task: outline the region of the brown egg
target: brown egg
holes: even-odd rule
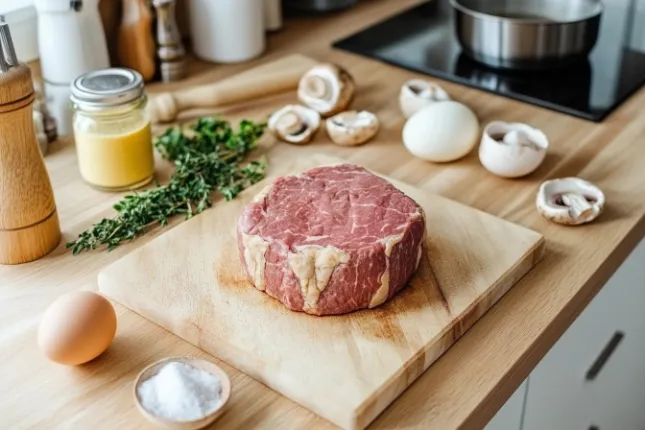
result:
[[[115,310],[110,302],[101,295],[88,291],[77,291],[61,296],[48,307],[41,321],[38,331],[38,345],[42,352],[51,360],[62,364],[75,365],[87,362],[97,357],[109,347],[115,335],[117,323]]]

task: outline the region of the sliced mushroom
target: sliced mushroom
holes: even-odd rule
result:
[[[494,174],[502,177],[513,178],[524,176],[529,174],[536,170],[544,160],[549,144],[548,139],[543,132],[526,124],[518,123],[507,123],[499,121],[495,121],[488,124],[484,129],[479,149],[479,157],[482,164],[487,170]]]
[[[328,135],[335,144],[346,146],[354,146],[363,144],[375,136],[379,128],[379,122],[377,118],[373,113],[366,111],[357,111],[353,110],[344,112],[334,115],[326,120],[326,127]]]
[[[538,211],[546,218],[556,223],[568,225],[577,225],[590,222],[600,215],[605,205],[605,197],[602,191],[595,185],[579,178],[571,177],[546,181],[540,186],[537,196],[536,203]]]
[[[407,81],[402,85],[399,96],[399,100],[400,108],[404,116],[408,118],[423,108],[433,103],[440,101],[446,101],[451,99],[445,90],[440,86],[433,82],[420,79],[412,79]]]
[[[302,103],[318,112],[325,118],[345,110],[349,105],[354,97],[355,85],[353,78],[348,72],[339,66],[334,64],[325,63],[316,66],[309,70],[300,80],[298,90],[298,98]]]
[[[281,140],[289,143],[298,144],[304,144],[310,142],[320,127],[320,115],[316,111],[300,105],[287,105],[272,114],[269,119],[267,125],[269,130]]]

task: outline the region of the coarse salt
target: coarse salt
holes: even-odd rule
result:
[[[221,404],[221,382],[219,377],[211,373],[181,362],[171,362],[166,364],[153,376],[140,384],[137,391],[138,396],[144,409],[161,418],[177,421],[193,421],[204,417],[218,409]]]

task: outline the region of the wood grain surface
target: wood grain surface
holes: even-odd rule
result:
[[[214,82],[269,60],[300,52],[322,61],[338,62],[357,78],[358,90],[354,107],[376,112],[383,126],[374,141],[358,148],[341,148],[331,143],[322,132],[311,145],[302,147],[280,144],[266,136],[261,147],[272,148],[272,155],[286,158],[322,152],[358,163],[429,192],[433,192],[541,233],[547,242],[545,257],[374,421],[369,429],[482,429],[645,234],[645,89],[638,92],[600,124],[591,122],[444,81],[439,81],[452,97],[472,107],[482,125],[494,120],[526,122],[546,132],[551,144],[545,163],[534,174],[520,180],[505,180],[489,174],[479,163],[475,151],[459,162],[438,165],[414,159],[401,144],[401,131],[404,121],[397,104],[399,85],[406,80],[421,75],[329,48],[330,43],[412,5],[420,0],[374,0],[358,2],[355,8],[332,16],[288,18],[282,31],[269,36],[267,54],[249,63],[224,66],[192,61],[187,80],[167,85],[149,85],[150,94]],[[145,236],[112,252],[100,251],[74,256],[62,245],[41,260],[18,266],[0,266],[0,427],[12,429],[153,429],[136,409],[131,397],[133,380],[144,367],[167,356],[186,355],[209,357],[206,353],[117,303],[118,329],[115,341],[107,353],[87,365],[73,369],[48,362],[36,348],[36,329],[44,309],[62,293],[80,289],[96,289],[98,271],[180,223],[176,222],[165,229],[154,229]],[[333,429],[332,424],[221,361],[215,360],[230,374],[235,388],[228,411],[217,421],[216,429]],[[123,195],[103,193],[86,186],[79,175],[73,143],[64,139],[50,146],[46,161],[54,190],[65,242],[101,219],[113,215],[112,205]],[[592,181],[604,190],[608,200],[606,210],[593,224],[577,227],[565,227],[548,222],[537,213],[533,204],[541,180],[574,175]],[[296,102],[296,94],[283,94],[270,99],[236,105],[216,110],[230,120],[266,118],[271,104]],[[163,181],[171,170],[169,164],[157,161],[157,178]],[[205,109],[189,115],[214,113]]]
[[[185,223],[126,256],[100,273],[98,281],[100,291],[143,316],[212,354],[341,427],[347,429],[363,429],[540,260],[543,250],[543,238],[537,233],[442,197],[385,177],[422,207],[426,213],[427,227],[424,253],[419,268],[407,287],[390,301],[377,308],[334,317],[316,317],[292,311],[248,283],[237,254],[236,224],[243,209],[272,179],[267,178],[244,192],[237,198]],[[343,162],[337,158],[315,154],[305,158],[288,159],[270,158],[271,176],[299,173],[317,166]]]

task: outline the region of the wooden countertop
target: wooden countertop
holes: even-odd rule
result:
[[[454,98],[471,106],[483,123],[498,119],[526,122],[544,130],[551,140],[551,151],[543,166],[534,174],[522,180],[504,180],[491,175],[480,166],[475,153],[456,163],[436,165],[413,159],[400,143],[401,118],[396,99],[400,83],[416,74],[330,48],[330,43],[419,1],[409,0],[370,0],[343,14],[287,21],[285,30],[270,37],[268,53],[254,64],[295,51],[344,65],[358,78],[359,92],[356,104],[376,112],[384,125],[377,141],[359,148],[339,148],[319,142],[317,147],[296,150],[326,152],[359,162],[370,168],[536,230],[546,237],[547,249],[544,259],[373,423],[372,429],[400,428],[443,429],[483,427],[624,260],[645,232],[645,90],[639,91],[600,125],[447,82],[444,86]],[[22,266],[0,266],[0,414],[5,428],[146,428],[131,399],[132,379],[146,365],[165,356],[190,354],[204,356],[203,352],[118,305],[118,335],[108,353],[86,365],[74,369],[49,363],[37,350],[35,332],[44,309],[61,293],[82,288],[95,289],[97,271],[162,232],[157,230],[110,253],[102,251],[73,256],[62,245],[48,257]],[[330,424],[227,365],[235,388],[229,411],[218,423],[217,428],[333,428]],[[79,177],[73,145],[63,142],[53,145],[46,160],[53,183],[65,240],[70,240],[97,220],[112,215],[111,206],[120,196],[97,192],[84,185]],[[576,175],[594,182],[606,192],[608,203],[605,213],[595,223],[581,227],[561,227],[542,219],[534,208],[535,192],[543,179]],[[188,81],[177,85],[208,82],[239,71],[249,65],[217,66],[196,63]],[[223,111],[230,120],[239,120],[241,107]],[[158,172],[161,179],[168,173],[168,165],[159,163]]]

